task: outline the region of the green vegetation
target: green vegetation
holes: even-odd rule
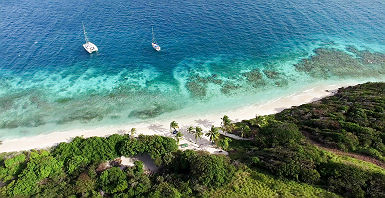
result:
[[[253,141],[232,141],[228,150],[232,159],[241,161],[254,170],[264,170],[278,177],[318,186],[346,197],[385,197],[385,170],[373,164],[365,164],[361,161],[345,157],[340,157],[312,145],[304,135],[308,135],[314,140],[325,146],[335,146],[343,151],[362,153],[384,161],[383,138],[385,134],[384,128],[385,118],[384,110],[385,104],[385,83],[368,83],[362,85],[342,89],[335,95],[316,102],[289,109],[275,115],[262,116],[236,123],[232,132],[241,136],[243,132],[248,137],[253,137]]]
[[[131,138],[132,136],[133,138],[136,133],[136,128],[131,128],[130,132]]]
[[[301,184],[294,181],[281,181],[264,173],[253,171],[223,155],[214,155],[204,152],[196,152],[191,150],[181,151],[177,150],[177,145],[175,139],[158,136],[145,136],[141,135],[137,138],[133,138],[128,135],[113,135],[106,138],[94,137],[85,139],[80,137],[75,138],[69,143],[61,143],[50,151],[43,150],[26,152],[19,154],[9,154],[0,158],[1,172],[1,180],[6,185],[0,188],[0,193],[4,196],[67,197],[100,197],[102,191],[106,196],[117,197],[211,197],[216,190],[215,196],[222,197],[236,193],[240,195],[254,195],[249,192],[239,192],[240,188],[256,193],[255,190],[243,188],[243,186],[269,192],[274,192],[284,195],[321,195],[325,197],[336,196],[332,193],[305,184]],[[129,157],[137,155],[143,153],[148,153],[161,168],[157,173],[147,174],[141,161],[136,161],[132,167],[121,166],[116,157],[122,155]],[[226,186],[237,183],[235,186],[226,190]],[[263,184],[262,178],[271,183]],[[274,189],[281,186],[286,187],[280,190]],[[227,143],[232,142],[226,139]]]
[[[229,150],[231,159],[241,161],[254,170],[264,170],[280,178],[292,180],[318,186],[346,197],[380,197],[385,195],[385,170],[374,165],[367,167],[360,164],[356,164],[355,160],[342,159],[331,153],[323,151],[312,145],[307,142],[305,137],[300,133],[295,124],[278,121],[274,121],[264,127],[260,128],[258,134],[253,141],[241,141],[233,140],[230,144]]]
[[[217,127],[213,126],[212,126],[210,130],[206,133],[206,136],[210,138],[208,139],[213,143],[214,143],[218,140],[220,133],[219,134],[219,129]]]
[[[242,197],[246,198],[251,197],[261,198],[272,197],[283,197],[287,198],[304,197],[308,198],[309,197],[339,197],[339,196],[324,189],[318,187],[314,187],[310,185],[303,184],[288,180],[281,180],[265,174],[250,170],[240,171],[236,172],[234,180],[228,184],[209,193],[208,197],[218,198],[237,197]]]
[[[179,126],[177,122],[176,121],[172,121],[170,124],[170,131],[175,131],[178,127],[179,129]]]
[[[363,85],[342,89],[335,95],[316,102],[289,109],[275,115],[257,116],[252,119],[234,123],[226,115],[222,119],[221,128],[213,126],[206,134],[212,142],[229,153],[229,155],[217,155],[189,150],[178,150],[177,140],[181,137],[181,131],[176,134],[177,141],[168,137],[140,135],[134,138],[134,128],[129,134],[87,138],[77,137],[68,143],[61,143],[49,150],[35,150],[18,153],[0,153],[0,196],[13,197],[156,197],[162,198],[169,197],[342,197],[385,197],[385,169],[370,162],[376,158],[378,162],[384,162],[385,83],[368,83]],[[141,155],[150,156],[158,168],[156,172],[150,173],[143,161],[135,161],[133,166],[122,166],[119,156],[132,157]],[[186,130],[193,135],[196,141],[203,136],[201,127],[190,127]],[[233,133],[251,140],[235,140],[219,134],[219,129],[227,133]],[[365,161],[346,156],[347,152],[351,152],[367,155]],[[170,130],[179,128],[177,122],[171,122]],[[324,147],[334,147],[325,151]]]
[[[11,155],[0,158],[0,181],[5,184],[1,189],[0,193],[6,196],[22,196],[51,197],[54,195],[60,195],[66,197],[73,195],[78,196],[96,196],[101,189],[108,194],[127,194],[131,197],[142,194],[148,193],[151,186],[150,177],[144,173],[142,162],[135,162],[135,167],[124,167],[122,170],[119,163],[110,163],[111,169],[104,163],[109,160],[113,160],[119,156],[123,155],[128,157],[143,153],[147,153],[159,164],[163,164],[170,163],[172,159],[171,153],[177,151],[177,145],[174,139],[158,136],[145,136],[141,135],[137,138],[133,138],[128,135],[119,135],[115,134],[106,138],[98,137],[93,137],[85,139],[80,137],[76,137],[69,143],[61,143],[49,151],[44,150],[27,152],[15,155]]]
[[[195,127],[190,126],[189,128],[188,126],[187,132],[193,135],[195,139],[196,143],[198,143],[198,139],[202,137],[203,136],[203,132],[202,128],[197,126],[198,127],[193,128]]]
[[[385,162],[385,83],[367,83],[361,85],[340,89],[338,93],[333,96],[325,98],[319,101],[294,108],[285,110],[275,116],[277,120],[288,121],[294,123],[313,140],[318,142],[326,146],[340,149],[346,151],[369,155]]]

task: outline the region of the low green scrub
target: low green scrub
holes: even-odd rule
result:
[[[103,190],[107,194],[120,196],[122,193],[126,196],[131,197],[141,196],[149,193],[152,186],[149,176],[144,173],[142,162],[135,162],[135,167],[127,167],[122,170],[118,167],[114,167],[102,166],[104,162],[114,159],[123,154],[129,157],[138,154],[147,153],[154,159],[159,161],[159,164],[167,164],[163,160],[177,150],[177,146],[176,141],[171,138],[156,136],[140,136],[136,139],[130,137],[125,135],[113,135],[106,138],[98,137],[85,138],[77,137],[73,139],[70,143],[61,143],[53,148],[51,152],[44,150],[27,152],[19,154],[10,154],[7,156],[2,155],[0,163],[0,181],[5,184],[0,191],[3,196],[19,196],[52,197],[56,195],[60,197],[81,196],[99,196],[99,190]],[[134,149],[127,145],[131,142],[135,142],[137,145],[135,153],[124,149]]]
[[[325,189],[347,197],[380,197],[385,194],[385,183],[381,182],[385,175],[385,171],[376,165],[345,157],[339,157],[329,152],[323,151],[314,146],[309,144],[306,139],[299,131],[295,124],[275,120],[271,120],[268,124],[260,128],[253,141],[231,141],[229,149],[230,157],[235,160],[240,160],[255,170],[264,170],[283,179],[289,179],[298,182],[303,182],[312,185],[317,185]]]
[[[275,115],[276,120],[295,123],[299,127],[301,131],[308,133],[310,138],[330,147],[338,148],[344,151],[354,152],[374,157],[385,162],[385,83],[365,83],[365,84],[339,89],[338,93],[332,96],[322,99],[319,101],[285,110]]]
[[[302,197],[325,197],[329,198],[334,197],[339,197],[339,196],[324,189],[306,184],[292,181],[288,180],[283,180],[275,178],[266,174],[261,173],[254,171],[248,170],[250,171],[237,171],[237,172],[233,181],[226,185],[209,193],[207,196],[215,198],[240,197],[245,197],[243,198],[252,197],[260,198],[277,197],[285,197],[289,198]]]

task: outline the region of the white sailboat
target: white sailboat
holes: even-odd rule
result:
[[[84,34],[86,43],[84,44],[83,45],[84,49],[91,54],[92,53],[98,51],[98,49],[96,45],[90,42],[87,36],[87,33],[84,26],[83,22],[82,22]]]
[[[155,39],[153,28],[152,29],[152,46],[156,51],[160,51],[161,49],[159,45],[157,43]]]

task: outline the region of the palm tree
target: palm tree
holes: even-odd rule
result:
[[[131,128],[130,135],[132,138],[133,138],[136,133],[136,128]]]
[[[233,130],[233,126],[232,122],[227,115],[224,115],[223,119],[222,117],[222,124],[221,122],[222,127],[221,127],[224,132],[231,132]]]
[[[268,120],[266,118],[268,117],[264,116],[260,116],[256,115],[256,120],[257,126],[261,128],[267,125],[268,124]]]
[[[178,132],[175,137],[176,137],[177,144],[179,144],[180,138],[184,135],[180,132]]]
[[[208,132],[207,134],[206,132],[206,136],[209,137],[210,140],[213,144],[219,137],[219,132],[218,128],[216,128],[213,124],[211,128]]]
[[[229,142],[231,142],[231,139],[227,137],[224,138],[219,140],[218,142],[218,146],[224,150],[227,150],[229,146]]]
[[[189,126],[187,130],[189,132],[187,133],[194,134],[195,133],[194,128],[191,126]]]
[[[243,138],[245,134],[248,135],[250,134],[251,130],[249,126],[245,124],[241,127],[241,137]]]
[[[176,121],[172,121],[170,124],[170,132],[172,129],[177,130],[175,129],[179,128],[178,123]]]
[[[197,145],[197,139],[202,137],[203,133],[202,131],[203,131],[201,127],[196,127],[195,130],[194,135],[196,142]]]

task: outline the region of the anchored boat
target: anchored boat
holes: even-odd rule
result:
[[[87,38],[87,33],[85,29],[84,25],[82,22],[84,34],[86,43],[84,44],[83,45],[84,49],[91,54],[92,53],[98,51],[98,49],[96,45],[89,41],[88,36]]]
[[[155,39],[153,28],[152,29],[152,46],[156,51],[160,51],[161,49],[159,45],[157,43]]]

